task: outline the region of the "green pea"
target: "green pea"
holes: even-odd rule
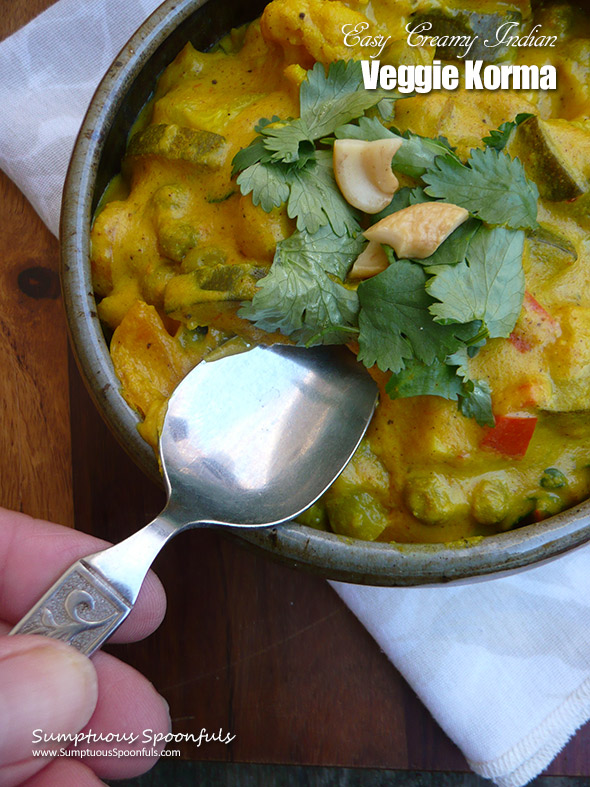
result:
[[[327,500],[327,508],[331,526],[334,532],[341,535],[368,541],[373,541],[378,538],[388,525],[387,511],[375,497],[368,492],[357,491],[344,496],[329,496]]]
[[[325,505],[320,502],[313,505],[304,512],[298,516],[297,521],[312,528],[325,531],[329,529],[328,524],[328,519]]]
[[[508,515],[510,499],[509,492],[506,482],[497,479],[484,479],[475,486],[471,502],[473,516],[479,523],[487,525],[493,525],[502,521]]]
[[[536,520],[540,520],[558,513],[563,509],[564,504],[559,495],[548,492],[546,493],[542,493],[536,497],[534,512],[534,516]]]
[[[182,261],[181,268],[182,272],[189,272],[203,268],[212,267],[225,263],[227,256],[226,252],[216,247],[196,247],[189,250]]]
[[[540,480],[540,485],[545,489],[558,489],[567,485],[567,480],[564,474],[558,468],[547,468],[544,472]]]
[[[452,518],[462,501],[459,492],[442,476],[433,473],[426,476],[416,477],[409,480],[405,492],[406,503],[414,516],[425,524],[432,525],[442,524]]]
[[[190,250],[196,246],[199,238],[199,232],[190,224],[181,220],[170,219],[160,222],[158,229],[158,242],[161,253],[166,257],[174,261],[179,262],[183,259]]]

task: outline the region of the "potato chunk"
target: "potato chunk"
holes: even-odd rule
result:
[[[555,315],[561,327],[561,335],[551,347],[550,358],[550,370],[553,386],[553,394],[549,402],[544,403],[543,409],[553,411],[570,412],[590,409],[590,309],[571,304],[569,304],[556,311]]]
[[[280,46],[288,55],[293,60],[307,68],[311,68],[315,61],[326,63],[341,59],[349,59],[353,54],[353,50],[345,45],[342,31],[343,25],[350,25],[350,29],[368,22],[367,16],[338,0],[275,0],[266,6],[261,19],[261,28],[264,39]]]

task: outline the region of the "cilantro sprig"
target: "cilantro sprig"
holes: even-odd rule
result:
[[[460,412],[483,425],[493,426],[492,397],[487,381],[470,379],[469,360],[489,338],[509,336],[520,313],[524,292],[523,254],[524,230],[536,227],[538,190],[528,179],[518,159],[512,160],[503,150],[511,130],[526,117],[519,116],[484,139],[485,149],[474,149],[464,164],[445,139],[429,139],[408,131],[402,134],[366,112],[375,108],[390,113],[391,102],[385,106],[383,91],[364,91],[359,64],[338,62],[326,70],[317,63],[300,87],[300,118],[284,120],[275,117],[258,121],[256,139],[234,157],[234,170],[240,190],[267,211],[284,204],[290,218],[296,219],[297,232],[278,243],[273,264],[250,303],[243,304],[239,314],[266,331],[279,331],[301,344],[357,342],[359,361],[391,373],[385,389],[392,398],[434,394],[457,402]],[[465,207],[471,215],[425,260],[399,260],[390,247],[384,247],[390,263],[386,270],[358,284],[347,280],[348,271],[366,244],[361,232],[363,217],[344,200],[334,180],[331,149],[335,139],[349,138],[369,141],[400,136],[402,144],[392,161],[394,171],[407,177],[411,184],[398,190],[387,208],[370,218],[371,223],[419,202],[442,200]]]
[[[403,144],[394,156],[392,164],[394,170],[414,178],[421,178],[433,165],[438,156],[448,157],[460,163],[460,160],[444,138],[430,139],[408,131],[401,133],[395,129],[386,127],[376,118],[363,117],[359,119],[357,124],[347,124],[336,129],[334,135],[336,139],[346,138],[373,141],[395,137],[402,139]]]
[[[369,367],[375,364],[383,371],[400,372],[408,359],[415,359],[427,365],[443,360],[466,342],[472,339],[479,333],[479,323],[473,321],[444,325],[436,322],[431,311],[434,300],[426,291],[427,276],[422,266],[407,260],[399,260],[381,273],[361,283],[358,288],[360,305],[359,326],[359,358]]]
[[[361,65],[356,61],[338,61],[329,66],[327,73],[322,64],[316,63],[300,86],[300,118],[282,120],[276,116],[270,119],[261,119],[256,126],[257,135],[249,146],[239,151],[233,159],[233,175],[238,175],[237,182],[243,194],[251,194],[254,205],[259,205],[267,212],[286,203],[289,217],[297,220],[297,230],[313,234],[322,226],[329,224],[336,235],[352,234],[359,231],[358,214],[343,198],[336,184],[331,167],[331,153],[321,148],[321,139],[334,133],[338,127],[362,116],[367,111],[377,107],[385,120],[392,114],[393,103],[400,95],[380,89],[370,91],[364,90]]]
[[[469,352],[477,352],[475,347],[468,348],[461,348],[446,360],[448,364],[455,367],[456,375],[461,381],[461,386],[457,397],[460,410],[464,416],[474,418],[480,426],[495,426],[495,420],[492,409],[491,390],[486,380],[472,380],[469,375],[468,360]]]
[[[385,387],[386,392],[393,398],[402,398],[421,395],[435,395],[457,402],[462,415],[473,418],[482,426],[494,426],[495,422],[492,410],[491,391],[486,381],[475,381],[470,379],[468,369],[468,353],[466,348],[461,348],[444,362],[437,361],[428,365],[415,359],[408,362],[402,372],[391,375]]]
[[[337,236],[329,226],[322,226],[314,235],[300,230],[277,244],[277,250],[269,274],[261,280],[252,301],[242,306],[238,315],[254,322],[261,329],[272,332],[277,330],[292,337],[301,344],[316,343],[319,336],[324,344],[345,342],[351,330],[357,333],[359,303],[357,291],[344,285],[345,275],[365,244],[362,237]]]
[[[520,313],[525,291],[525,280],[522,264],[524,232],[498,228],[481,227],[472,239],[466,253],[465,260],[453,266],[439,266],[427,269],[435,274],[426,284],[427,292],[438,301],[430,305],[430,312],[436,320],[443,324],[456,323],[467,323],[473,320],[479,320],[485,328],[488,337],[492,338],[509,336]]]
[[[484,150],[473,149],[465,165],[450,156],[437,157],[432,168],[421,177],[426,184],[425,190],[428,195],[460,206],[487,223],[514,229],[536,229],[537,203],[539,193],[536,185],[527,179],[521,162],[494,148],[489,147]]]

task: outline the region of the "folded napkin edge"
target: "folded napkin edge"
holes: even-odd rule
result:
[[[573,691],[525,737],[504,754],[493,760],[477,762],[467,759],[468,764],[473,771],[486,778],[491,779],[500,787],[522,787],[542,771],[562,749],[579,728],[587,722],[590,717],[590,677],[587,678]]]

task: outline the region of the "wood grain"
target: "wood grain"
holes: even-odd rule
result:
[[[26,0],[23,2],[14,2],[14,0],[0,0],[0,41],[7,37],[26,24],[36,16],[55,2],[55,0]]]
[[[71,526],[73,522],[72,478],[71,467],[66,324],[60,297],[58,271],[58,243],[37,216],[28,202],[8,177],[0,171],[0,242],[2,264],[0,268],[0,357],[2,405],[0,420],[0,505]],[[52,4],[49,0],[28,0],[24,3],[0,0],[0,40],[4,39]]]
[[[71,485],[70,431],[65,321],[60,298],[58,272],[58,245],[12,182],[0,172],[0,234],[2,251],[0,271],[0,358],[2,401],[0,420],[0,455],[2,464],[0,505],[69,525],[73,525],[73,509]]]
[[[145,642],[109,649],[143,671],[169,700],[176,732],[224,731],[237,735],[232,744],[182,744],[184,757],[196,760],[348,766],[439,771],[468,770],[464,759],[363,628],[322,579],[285,568],[242,546],[237,540],[211,532],[194,530],[177,538],[155,564],[168,592],[169,610],[161,629]],[[94,409],[66,346],[65,321],[56,288],[58,246],[12,183],[0,173],[0,331],[0,393],[3,403],[0,425],[0,504],[59,521],[113,540],[124,538],[155,515],[163,503],[163,492],[144,477],[118,445]],[[584,727],[550,766],[547,773],[590,776],[590,725]],[[0,1],[0,39],[50,4],[49,0]]]

